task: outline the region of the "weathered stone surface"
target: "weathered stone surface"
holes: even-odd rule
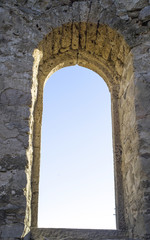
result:
[[[125,10],[129,11],[133,10],[132,11],[139,9],[143,9],[142,8],[148,5],[148,1],[146,0],[129,0],[125,1],[121,0],[117,0],[116,2],[115,0],[115,4],[120,8],[119,10],[124,8]]]
[[[19,223],[21,224],[14,224],[10,225],[10,224],[3,226],[0,227],[1,235],[1,239],[6,240],[12,240],[19,239],[22,234],[23,228],[24,228],[23,224]],[[7,232],[6,230],[7,228]]]
[[[119,240],[119,239],[126,240],[130,240],[130,239],[126,237],[126,232],[124,232],[113,230],[89,230],[71,229],[40,229],[32,228],[31,233],[31,240],[42,240],[43,238],[48,240],[59,239],[64,239],[64,238],[68,240],[68,239],[79,240],[77,239],[90,240],[103,240],[101,239],[108,240],[112,240],[110,239]]]
[[[41,1],[37,0],[26,1],[22,0],[0,1],[0,26],[1,30],[0,43],[0,69],[0,172],[0,238],[5,240],[26,238],[30,238],[29,234],[31,226],[36,226],[37,221],[38,188],[40,160],[40,145],[42,110],[43,86],[51,74],[63,67],[77,64],[91,69],[103,77],[111,93],[112,103],[112,114],[115,178],[117,223],[117,229],[127,229],[127,239],[145,240],[150,239],[149,189],[150,167],[150,150],[149,146],[150,138],[149,124],[150,120],[150,76],[149,72],[150,60],[150,23],[149,18],[150,8],[148,0],[105,0],[61,0],[45,0]],[[125,239],[125,236],[115,235],[113,239]],[[78,237],[83,236],[83,232],[79,232]],[[41,230],[44,238],[47,233]],[[103,239],[111,239],[105,235]]]
[[[0,104],[8,105],[9,106],[18,104],[19,105],[30,105],[31,103],[31,99],[30,95],[26,93],[16,89],[7,89],[2,92],[1,97]]]
[[[139,19],[143,21],[143,22],[148,21],[150,20],[150,6],[147,6],[141,10],[139,15]]]

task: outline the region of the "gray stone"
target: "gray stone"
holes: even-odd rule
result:
[[[1,101],[0,103],[3,104],[9,105],[9,106],[18,104],[19,105],[24,105],[28,104],[29,105],[31,104],[30,99],[30,94],[26,93],[16,89],[6,89],[6,90],[2,92],[1,97]]]
[[[16,240],[14,239],[20,238],[21,234],[22,236],[23,230],[23,224],[12,224],[14,225],[9,226],[11,225],[7,225],[4,227],[5,226],[0,226],[1,238],[1,239],[6,240],[4,239],[9,239],[7,240],[11,239]],[[7,228],[7,232],[6,230]]]
[[[52,240],[56,238],[56,235],[58,239],[64,239],[64,238],[68,240],[70,239],[77,240],[81,239],[88,240],[102,240],[100,239],[109,240],[113,239],[116,240],[120,240],[118,239],[126,240],[130,240],[130,239],[126,237],[126,232],[113,230],[91,230],[73,229],[46,229],[38,228],[40,229],[32,228],[31,235],[31,240],[41,240],[43,239]]]
[[[24,238],[29,239],[31,230],[31,238],[37,239],[57,239],[56,234],[59,239],[115,239],[146,240],[150,238],[149,190],[150,172],[149,168],[150,150],[149,146],[150,140],[149,116],[150,112],[150,76],[149,72],[150,60],[150,20],[150,2],[146,0],[86,0],[48,0],[33,0],[29,1],[23,0],[0,1],[0,14],[1,18],[0,25],[1,30],[0,43],[0,121],[0,238],[6,240],[15,240]],[[43,86],[51,74],[62,67],[70,66],[76,64],[91,69],[100,75],[106,83],[110,91],[112,104],[112,117],[116,203],[116,209],[117,231],[104,231],[96,232],[88,230],[53,230],[37,229],[38,193],[40,158]]]
[[[128,16],[132,18],[137,18],[139,15],[139,11],[134,11],[132,12],[128,12]]]
[[[142,9],[144,7],[148,5],[148,4],[147,0],[126,0],[128,1],[120,0],[116,0],[115,3],[120,9],[120,10],[124,8],[128,11],[133,11],[138,9]]]
[[[145,22],[150,20],[150,6],[147,6],[141,10],[139,15],[139,19],[144,22]]]

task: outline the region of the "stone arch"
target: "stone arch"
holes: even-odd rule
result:
[[[51,63],[55,62],[56,68],[69,64],[70,59],[76,63],[76,58],[87,67],[93,62],[93,70],[97,72],[100,66],[102,76],[109,86],[112,96],[113,119],[118,118],[117,123],[113,123],[114,154],[116,163],[120,162],[120,155],[122,160],[121,168],[115,173],[122,175],[124,207],[120,207],[123,212],[127,229],[126,235],[119,235],[119,231],[98,235],[96,231],[89,233],[78,231],[72,233],[68,230],[63,233],[76,239],[102,238],[111,239],[125,239],[125,238],[146,240],[150,238],[150,207],[149,203],[150,195],[150,129],[149,125],[150,119],[150,86],[149,82],[150,76],[149,70],[150,62],[150,43],[149,39],[150,29],[150,2],[145,0],[126,1],[122,0],[60,0],[35,0],[29,1],[19,0],[1,1],[0,7],[1,19],[1,35],[0,48],[1,53],[0,92],[0,131],[0,179],[1,201],[0,238],[5,239],[19,239],[24,237],[31,231],[33,238],[38,239],[40,229],[31,229],[31,197],[35,203],[36,195],[36,175],[32,179],[33,199],[31,189],[31,171],[33,159],[33,141],[35,150],[38,143],[40,135],[36,131],[33,139],[33,131],[40,120],[41,112],[35,111],[35,106],[41,98],[40,86],[51,70],[46,57],[51,56]],[[43,233],[43,238],[48,236],[56,238],[59,233],[48,229],[47,233]],[[109,72],[117,87],[112,89],[106,76]],[[34,151],[34,164],[33,169],[38,169],[38,152]],[[100,25],[104,31],[100,38],[98,29]],[[41,72],[44,68],[44,62],[48,69],[48,73]],[[42,46],[49,50],[47,55]],[[90,27],[90,23],[95,24],[95,28]],[[121,44],[123,37],[127,43]],[[34,125],[34,116],[35,112],[37,117]],[[120,55],[117,47],[124,53]],[[32,58],[33,50],[35,59]],[[45,36],[50,39],[47,42]],[[101,47],[95,49],[95,45]],[[68,37],[64,39],[66,33]],[[121,142],[121,146],[116,143]],[[115,133],[120,132],[119,136]]]
[[[32,227],[36,227],[37,221],[38,197],[38,185],[40,161],[40,136],[41,132],[42,110],[43,88],[45,81],[49,78],[51,74],[63,67],[70,66],[77,64],[81,66],[89,68],[99,74],[105,81],[111,94],[112,106],[113,137],[114,153],[115,178],[116,200],[117,226],[118,230],[126,230],[126,215],[123,180],[124,177],[122,172],[123,162],[123,148],[121,140],[122,134],[121,124],[122,124],[120,105],[120,96],[124,95],[127,87],[131,84],[130,80],[132,76],[132,57],[129,47],[122,36],[116,31],[106,25],[81,22],[77,22],[75,23],[67,23],[49,33],[39,44],[38,48],[35,50],[34,55],[35,60],[34,65],[33,81],[37,87],[37,99],[35,104],[34,117],[34,128],[33,151],[34,161],[33,159],[32,178]],[[129,102],[133,111],[133,103]]]

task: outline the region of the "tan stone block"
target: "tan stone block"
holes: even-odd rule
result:
[[[79,47],[79,23],[73,23],[72,28],[72,49],[78,49]]]
[[[119,60],[117,60],[115,66],[116,70],[121,77],[123,70],[123,63]]]
[[[82,49],[85,48],[86,44],[86,34],[87,24],[83,22],[84,23],[80,23],[79,26],[80,26],[79,31],[79,42],[80,46]]]
[[[61,46],[61,48],[66,49],[64,48],[69,48],[71,45],[72,31],[71,33],[72,24],[65,24],[64,26],[63,24],[62,31]]]
[[[54,55],[58,53],[61,47],[61,43],[62,33],[62,28],[57,28],[59,29],[54,29],[53,32],[53,53]]]

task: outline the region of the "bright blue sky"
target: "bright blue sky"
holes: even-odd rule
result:
[[[110,94],[104,81],[99,75],[88,69],[77,66],[63,68],[53,74],[47,82],[44,89],[42,134],[41,155],[40,189],[39,206],[39,227],[54,227],[77,228],[88,228],[115,229],[115,223],[114,187],[112,146],[111,111]]]

